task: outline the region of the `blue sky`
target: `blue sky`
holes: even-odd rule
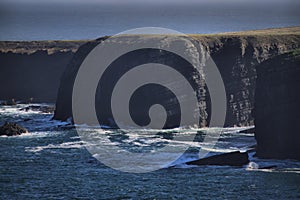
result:
[[[240,5],[245,6],[249,5],[262,6],[269,6],[269,5],[281,7],[281,6],[290,7],[299,7],[300,11],[300,0],[0,0],[0,8],[5,9],[11,7],[17,7],[17,5],[25,4],[32,5],[41,5],[58,4],[62,5],[83,4],[94,4],[103,5],[107,4],[120,6],[125,4],[132,5],[161,5],[165,6],[172,5],[182,5],[187,6],[196,4],[199,5],[207,5],[205,4],[214,5]]]
[[[159,4],[162,3],[185,3],[183,4],[190,3],[252,3],[250,4],[256,3],[260,4],[267,3],[282,3],[286,4],[291,3],[296,3],[300,1],[298,0],[50,0],[52,1],[46,0],[1,0],[3,4],[4,3],[30,3],[28,2],[35,3],[49,3],[53,2],[70,3],[122,3],[142,3],[140,4],[147,3]]]
[[[121,0],[16,0],[0,0],[0,25],[1,29],[0,40],[37,40],[60,39],[85,39],[96,38],[103,35],[111,35],[128,29],[146,26],[156,26],[174,29],[186,33],[213,33],[259,29],[276,27],[299,26],[299,10],[300,0]],[[95,3],[90,6],[89,3]]]

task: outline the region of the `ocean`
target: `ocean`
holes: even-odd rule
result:
[[[113,35],[126,30],[143,27],[159,27],[172,29],[184,33],[214,33],[238,31],[271,28],[293,26],[300,26],[299,2],[289,3],[290,1],[280,3],[271,1],[255,3],[213,3],[176,4],[172,3],[158,4],[133,4],[117,3],[113,4],[69,3],[21,3],[21,1],[16,1],[19,3],[0,3],[0,40],[66,40],[93,39],[107,35]]]
[[[0,106],[0,121],[14,121],[28,129],[29,133],[18,136],[8,137],[4,136],[0,137],[0,187],[1,199],[300,199],[300,163],[292,160],[266,160],[253,157],[253,153],[250,153],[250,163],[242,167],[218,166],[193,166],[184,164],[184,162],[197,159],[199,148],[205,148],[206,144],[198,141],[190,142],[191,148],[184,153],[178,160],[159,170],[146,173],[128,173],[113,169],[103,164],[89,153],[86,148],[89,144],[82,141],[74,128],[69,127],[66,122],[51,120],[52,114],[44,114],[37,111],[27,110],[20,110],[28,105],[20,104],[16,106]],[[207,133],[220,132],[220,138],[213,148],[209,149],[211,155],[239,150],[244,152],[256,143],[252,133],[244,134],[237,132],[248,127],[240,128],[210,128],[183,130],[169,130],[165,133],[188,133],[192,131]],[[136,143],[137,135],[128,133],[130,137],[125,137],[124,141],[118,140],[107,140],[102,145],[120,145],[124,142],[128,144],[135,141],[134,145],[122,146],[127,150],[150,145],[146,143]],[[107,131],[100,130],[99,135],[108,138]],[[155,137],[155,140],[167,142],[169,138]],[[264,167],[276,165],[275,169],[258,169]],[[109,130],[116,136],[120,136],[117,130]],[[90,131],[90,127],[84,127],[85,131]],[[150,143],[155,142],[151,139]]]

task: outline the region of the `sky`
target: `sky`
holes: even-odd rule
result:
[[[212,33],[270,28],[275,27],[298,26],[300,22],[300,0],[0,0],[0,40],[18,40],[22,39],[27,40],[60,39],[78,39],[95,38],[101,35],[111,35],[129,29],[147,26],[156,26],[174,29],[186,33]]]
[[[281,7],[281,5],[293,7],[299,7],[300,11],[300,0],[0,0],[0,10],[6,9],[6,8],[19,6],[23,4],[32,5],[36,5],[59,4],[68,6],[73,4],[77,5],[78,4],[92,4],[105,5],[105,4],[118,6],[125,5],[150,5],[166,6],[171,5],[182,5],[187,6],[196,4],[199,5],[235,5],[239,6],[240,5],[244,6],[248,5],[261,6],[266,6],[273,5]]]
[[[133,3],[138,3],[142,4],[147,3],[155,4],[168,3],[179,3],[183,4],[194,3],[244,3],[249,3],[251,4],[256,3],[260,4],[269,3],[282,3],[286,4],[291,3],[296,3],[300,1],[298,0],[50,0],[52,1],[46,0],[1,0],[2,3],[12,4],[15,3],[54,3],[52,2],[68,3],[72,4],[73,3],[112,3],[116,4]]]

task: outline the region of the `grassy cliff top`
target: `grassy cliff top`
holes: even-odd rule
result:
[[[258,46],[273,43],[281,43],[283,44],[288,43],[292,41],[295,43],[299,43],[300,39],[300,26],[295,26],[297,27],[274,28],[258,30],[253,30],[237,32],[231,32],[212,34],[191,34],[190,36],[197,40],[201,41],[205,44],[220,43],[224,40],[231,38],[235,38],[240,40],[244,42],[241,43],[247,44],[249,42],[256,46]]]
[[[300,25],[295,27],[277,28],[266,29],[260,30],[253,30],[238,32],[231,32],[212,34],[187,34],[197,40],[202,41],[205,43],[220,43],[222,39],[233,38],[239,38],[243,40],[250,37],[257,38],[256,42],[267,43],[274,38],[283,42],[286,40],[292,40],[296,38],[296,43],[300,37]],[[50,54],[57,52],[65,52],[70,51],[74,52],[83,44],[90,40],[74,40],[54,41],[48,40],[50,41],[0,41],[0,52],[4,52],[25,53],[30,54],[40,50],[46,51]]]
[[[65,52],[70,51],[75,52],[80,46],[88,41],[89,40],[72,40],[54,41],[48,40],[50,41],[0,41],[0,52],[5,52],[22,53],[31,54],[35,52],[40,50],[43,51],[47,51],[49,55],[50,54],[57,52]]]
[[[280,35],[300,35],[300,26],[297,26],[293,27],[277,28],[273,28],[258,30],[253,30],[237,32],[228,32],[213,34],[191,34],[191,36],[198,37],[204,37],[202,36],[209,37],[222,37],[227,36],[225,37],[240,36],[262,36],[275,35],[273,36]]]
[[[292,52],[293,56],[297,57],[298,59],[300,56],[300,49],[297,49]]]

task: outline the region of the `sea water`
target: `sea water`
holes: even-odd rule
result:
[[[189,142],[191,148],[182,156],[177,161],[159,170],[147,173],[128,173],[113,169],[105,165],[94,157],[86,148],[88,144],[81,140],[75,129],[68,125],[68,123],[51,120],[52,114],[44,114],[37,111],[25,110],[20,110],[28,105],[21,105],[14,106],[0,106],[0,122],[13,121],[27,128],[30,133],[9,137],[4,136],[0,137],[0,191],[2,199],[118,199],[300,199],[300,163],[292,160],[265,160],[256,158],[250,152],[250,163],[242,167],[218,166],[188,166],[183,163],[197,158],[199,148],[205,148],[205,144],[200,141]],[[215,145],[209,149],[211,155],[239,150],[245,151],[255,144],[254,134],[237,133],[246,126],[241,128],[212,128],[183,130],[179,129],[169,130],[169,133],[188,134],[194,131],[207,134],[214,132],[220,132],[220,137]],[[133,144],[121,147],[129,150],[146,146],[159,141],[169,141],[163,134],[142,143],[137,142],[144,136],[133,134],[123,140],[107,140],[102,145],[112,145]],[[102,130],[103,137],[108,137],[107,131],[118,136],[119,130]],[[259,168],[276,165],[274,169],[259,169]],[[91,127],[80,127],[90,132]]]

